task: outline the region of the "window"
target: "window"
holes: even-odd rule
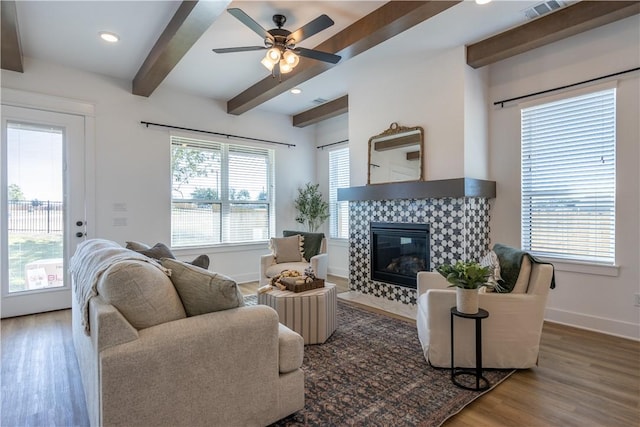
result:
[[[522,165],[522,210],[521,227],[523,248],[537,255],[578,261],[613,264],[615,260],[615,151],[616,93],[614,88],[543,104],[521,110]]]
[[[258,241],[269,239],[273,227],[273,193],[271,185],[273,181],[273,150],[175,137],[171,137],[172,155],[172,247]]]
[[[346,146],[345,148],[336,149],[329,152],[329,193],[330,215],[330,238],[348,238],[348,221],[349,217],[347,201],[337,201],[337,188],[349,187],[350,183],[349,172],[349,150]]]

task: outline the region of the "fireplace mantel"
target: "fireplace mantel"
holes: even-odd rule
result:
[[[365,186],[344,188],[338,189],[337,200],[342,201],[358,201],[381,200],[412,199],[447,198],[471,197],[496,198],[496,181],[491,181],[468,178],[451,179],[426,181],[418,181],[378,184],[374,184]]]

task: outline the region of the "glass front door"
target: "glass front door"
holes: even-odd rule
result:
[[[63,234],[64,230],[63,211],[63,128],[15,122],[7,122],[7,181],[8,245],[9,293],[23,292],[28,290],[60,287],[64,286],[63,261]]]
[[[2,316],[6,317],[64,308],[68,308],[71,302],[69,278],[67,274],[68,258],[84,235],[83,207],[84,203],[82,176],[83,165],[84,119],[79,116],[13,107],[3,106],[2,134],[3,138],[3,199]]]

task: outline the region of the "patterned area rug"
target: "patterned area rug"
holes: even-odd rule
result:
[[[338,300],[338,328],[325,344],[305,346],[303,369],[305,373],[305,409],[277,422],[274,426],[299,426],[306,425],[327,426],[350,425],[401,426],[438,426],[483,394],[458,388],[450,382],[450,370],[432,368],[424,359],[415,327],[406,322],[357,308]],[[513,373],[513,370],[487,370],[484,375],[494,387]],[[247,304],[255,304],[257,299],[253,296],[245,299]]]

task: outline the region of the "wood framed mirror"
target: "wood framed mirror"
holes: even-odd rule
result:
[[[424,131],[422,127],[408,127],[400,126],[394,121],[387,130],[369,139],[368,163],[369,168],[368,175],[368,184],[376,184],[393,182],[420,181],[424,180],[423,166],[424,144]]]

